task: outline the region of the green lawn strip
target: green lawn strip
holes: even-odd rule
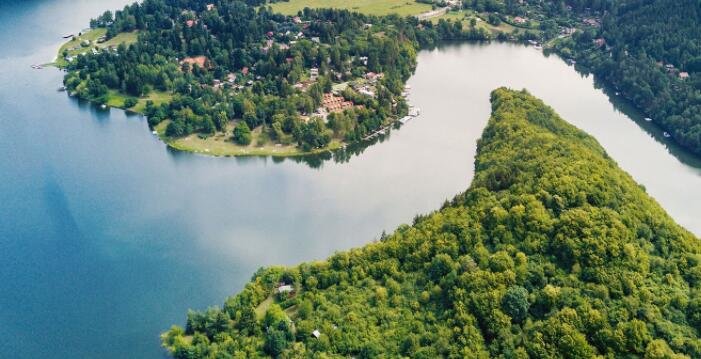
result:
[[[427,4],[418,3],[412,0],[356,0],[352,1],[340,0],[291,0],[287,2],[278,2],[270,5],[274,11],[288,15],[294,15],[306,7],[311,8],[332,8],[345,9],[371,15],[381,15],[396,14],[402,16],[409,16],[432,10],[431,5]]]
[[[344,143],[337,139],[332,140],[330,144],[326,147],[305,152],[294,145],[282,145],[269,142],[263,145],[258,145],[258,141],[262,134],[262,128],[259,127],[251,131],[252,139],[251,144],[247,146],[242,146],[235,143],[231,140],[232,135],[230,130],[226,132],[207,136],[200,134],[192,134],[184,137],[178,138],[169,137],[165,135],[166,129],[170,121],[166,120],[158,124],[154,129],[158,134],[161,139],[171,147],[179,150],[216,156],[265,156],[286,157],[308,155],[321,153],[338,149],[343,147]]]
[[[98,39],[106,35],[107,30],[103,28],[97,28],[81,34],[80,36],[75,36],[70,40],[62,45],[58,50],[57,57],[54,63],[57,67],[64,67],[68,64],[64,58],[64,52],[67,52],[67,56],[75,56],[89,52],[96,47],[99,49],[103,49],[112,46],[117,46],[123,43],[127,45],[137,42],[138,32],[120,33],[113,38],[103,43],[98,43]],[[84,41],[89,41],[91,45],[85,46],[82,45]]]

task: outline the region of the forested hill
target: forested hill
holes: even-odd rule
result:
[[[574,37],[578,41],[565,41],[560,46],[574,52],[577,61],[611,83],[657,124],[670,133],[675,140],[697,154],[701,154],[701,25],[701,3],[697,0],[628,0],[616,2],[611,12],[604,16],[601,28],[581,33]]]
[[[414,226],[403,225],[391,235],[362,248],[336,254],[326,261],[302,264],[293,268],[268,268],[259,271],[241,293],[228,299],[222,308],[189,313],[185,329],[174,327],[163,335],[163,343],[176,358],[217,358],[269,356],[306,357],[325,352],[330,357],[433,357],[582,358],[595,356],[665,358],[701,357],[701,242],[676,224],[652,198],[610,159],[595,139],[561,120],[551,109],[526,92],[499,89],[492,93],[493,115],[479,143],[473,187],[436,212],[416,219]]]

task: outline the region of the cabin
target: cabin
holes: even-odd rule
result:
[[[192,20],[187,20],[185,23],[187,27],[192,28],[197,22],[198,21]]]
[[[291,285],[286,284],[282,284],[277,288],[277,292],[280,293],[290,293],[294,291],[294,287]]]
[[[605,39],[603,38],[598,38],[594,40],[594,44],[598,47],[601,47],[605,45],[606,43]]]
[[[517,16],[513,18],[513,22],[517,24],[524,24],[528,22],[529,21],[525,18],[518,16]]]
[[[600,23],[598,20],[591,18],[587,18],[583,20],[584,25],[585,24],[594,27],[600,27]]]
[[[689,77],[689,73],[687,72],[680,72],[679,74],[679,78],[683,80],[688,79]]]
[[[383,74],[381,73],[368,72],[365,76],[366,79],[372,82],[374,82],[382,78],[383,78]]]
[[[321,334],[319,330],[317,329],[316,329],[312,332],[312,336],[313,336],[318,339],[319,338]]]
[[[215,9],[215,5],[213,4],[207,4],[206,7],[207,11],[211,11]]]

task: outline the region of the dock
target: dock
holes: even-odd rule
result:
[[[389,130],[390,126],[397,122],[403,125],[413,118],[420,116],[420,109],[415,107],[410,107],[408,115],[403,117],[400,119],[396,120],[389,124],[365,136],[362,140],[369,140],[377,136],[381,135],[385,135]]]

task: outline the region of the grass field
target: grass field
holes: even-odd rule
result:
[[[271,5],[274,11],[288,15],[295,15],[299,11],[306,7],[313,8],[334,8],[350,10],[372,15],[381,15],[396,14],[402,16],[407,16],[414,15],[431,10],[431,5],[418,3],[412,0],[354,0],[350,1],[344,0],[291,0],[288,2],[278,2]]]
[[[272,143],[268,143],[264,145],[258,145],[258,140],[261,136],[261,128],[259,127],[252,131],[252,140],[250,145],[246,146],[242,146],[235,143],[231,140],[232,132],[230,129],[224,133],[219,133],[202,139],[198,134],[194,134],[181,138],[171,138],[164,135],[169,121],[167,120],[157,125],[155,129],[163,141],[173,148],[180,150],[216,156],[267,156],[284,157],[304,155],[320,153],[341,148],[344,144],[337,140],[332,140],[328,147],[305,152],[293,145],[279,145]]]
[[[476,27],[485,29],[486,30],[493,34],[500,32],[511,33],[518,28],[504,22],[497,26],[492,25],[485,21],[487,20],[488,14],[478,14],[470,10],[463,10],[462,12],[452,11],[446,14],[436,17],[430,19],[434,24],[439,22],[441,19],[453,21],[461,21],[464,28],[469,27],[470,21],[473,18],[477,20]]]
[[[69,56],[74,56],[88,52],[96,47],[100,49],[106,48],[113,45],[116,46],[123,43],[128,45],[137,41],[138,32],[121,33],[108,41],[98,44],[96,40],[105,35],[107,30],[103,28],[98,28],[84,33],[80,36],[76,36],[61,46],[58,51],[56,60],[54,64],[59,67],[67,66],[67,64],[63,57],[64,51],[67,51]],[[87,47],[82,47],[81,43],[86,40],[90,40],[91,45]]]
[[[152,91],[149,95],[139,98],[137,103],[138,104],[128,110],[141,113],[145,108],[147,101],[153,101],[155,105],[159,105],[170,100],[172,97],[171,93]],[[120,93],[114,90],[109,90],[107,97],[108,98],[107,105],[111,107],[124,108],[124,103],[126,99],[130,97]]]

